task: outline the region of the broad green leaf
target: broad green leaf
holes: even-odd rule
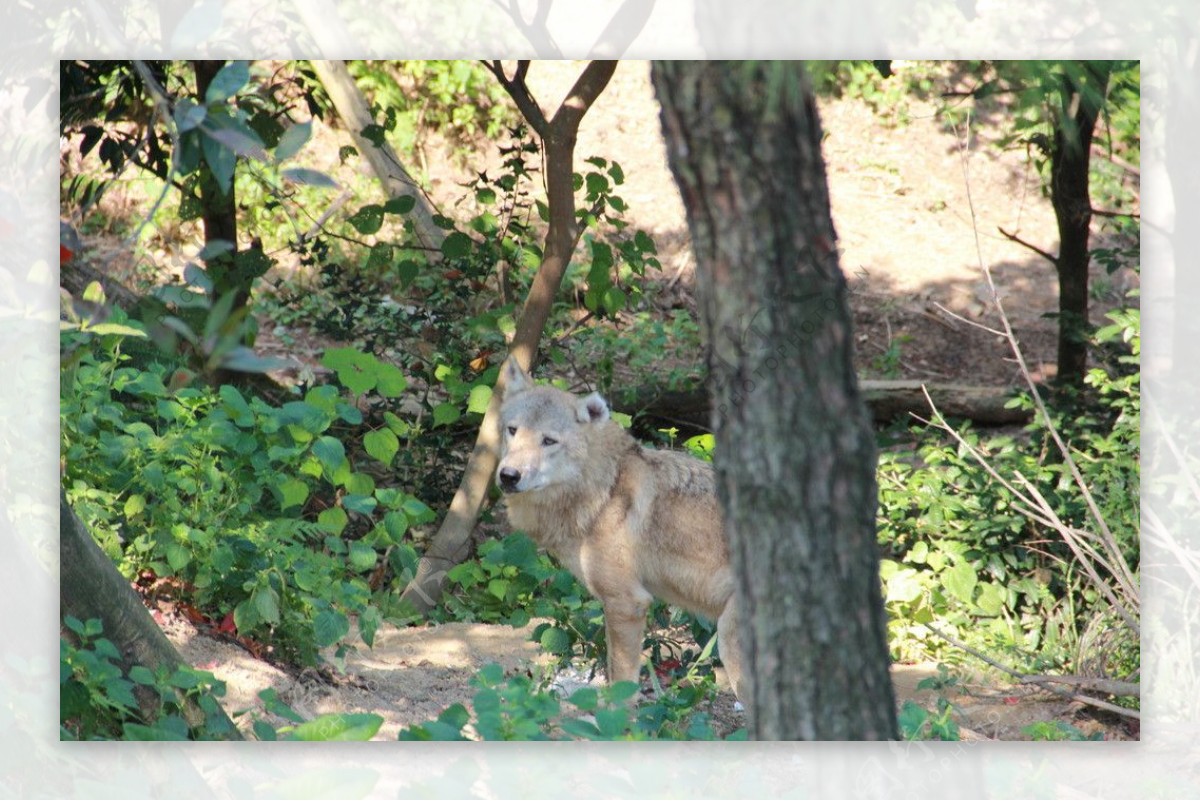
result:
[[[433,408],[433,412],[434,426],[447,425],[456,421],[461,417],[461,410],[457,405],[448,402],[444,402]]]
[[[146,500],[144,496],[139,494],[132,494],[126,501],[124,508],[124,513],[126,517],[131,518],[136,516],[142,512],[146,507]]]
[[[350,511],[365,515],[370,515],[374,513],[378,505],[377,501],[374,497],[366,495],[349,493],[342,498],[342,505]]]
[[[402,371],[396,365],[386,362],[378,361],[375,369],[376,383],[376,389],[384,398],[392,398],[399,397],[407,387],[407,381]]]
[[[251,599],[258,615],[263,621],[274,625],[280,622],[280,614],[278,602],[278,596],[275,590],[268,586],[259,586],[252,594]]]
[[[209,104],[221,103],[234,95],[249,82],[249,61],[232,61],[221,68],[213,78],[206,90],[205,97],[205,102]]]
[[[318,459],[323,467],[326,477],[332,479],[340,468],[346,463],[345,451],[344,447],[340,441],[329,436],[322,436],[312,445],[312,452]]]
[[[972,602],[974,590],[978,580],[974,569],[970,563],[960,562],[941,573],[943,583],[949,593],[959,600],[968,604]]]
[[[345,637],[349,632],[349,621],[345,614],[327,609],[318,613],[314,620],[314,635],[316,643],[319,647],[328,647]]]
[[[340,507],[331,507],[322,511],[318,516],[318,524],[328,531],[333,534],[341,534],[348,522],[348,516],[344,509]]]
[[[464,257],[469,254],[473,246],[473,242],[470,237],[461,232],[455,231],[447,235],[442,244],[441,249],[444,256],[449,259]]]
[[[294,124],[283,133],[275,150],[275,157],[277,161],[284,161],[295,155],[308,141],[311,135],[312,129],[311,120],[306,122]]]
[[[374,548],[360,541],[350,543],[349,560],[353,568],[359,571],[366,571],[374,568],[377,561],[377,554]]]
[[[477,385],[471,389],[468,401],[467,410],[469,412],[481,414],[485,413],[489,404],[492,394],[492,387],[485,385]]]
[[[362,352],[354,348],[336,348],[327,350],[322,358],[322,364],[336,372],[341,383],[354,394],[363,394],[376,386],[378,373],[377,366],[380,362],[373,356]]]
[[[406,214],[412,211],[415,206],[415,197],[404,195],[392,198],[386,202],[383,206],[385,212],[393,214]]]
[[[363,444],[368,454],[385,465],[391,465],[392,461],[399,449],[399,440],[393,432],[386,428],[368,432],[363,438]]]
[[[553,626],[547,628],[542,634],[539,641],[542,647],[549,652],[558,655],[563,655],[570,652],[571,644],[570,637],[567,632],[562,629]]]
[[[309,495],[309,489],[306,483],[293,477],[285,477],[276,486],[279,499],[280,510],[285,512],[290,509],[303,506]]]
[[[203,122],[207,115],[207,107],[196,103],[191,98],[180,98],[176,103],[173,116],[179,131],[182,134],[195,128]]]
[[[370,204],[361,208],[354,214],[348,218],[348,222],[361,234],[368,235],[378,232],[382,225],[384,214],[384,208],[377,204]]]
[[[288,739],[304,741],[368,741],[377,733],[383,722],[383,718],[379,715],[367,713],[332,713],[323,715],[299,725],[293,731]]]

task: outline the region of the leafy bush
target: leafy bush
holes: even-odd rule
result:
[[[119,665],[121,656],[112,642],[103,637],[101,621],[94,619],[85,622],[67,615],[63,621],[67,631],[60,639],[60,738],[64,740],[102,740],[106,739],[151,740],[226,739],[231,735],[228,720],[221,712],[218,700],[225,694],[225,685],[210,673],[186,666],[154,672],[142,666],[133,666],[126,674]],[[188,723],[184,707],[189,700],[204,716],[203,720]],[[145,691],[141,705],[135,694],[138,687]]]
[[[621,682],[601,688],[583,687],[566,698],[566,708],[554,692],[538,687],[528,675],[518,675],[506,678],[499,665],[491,664],[481,669],[471,683],[476,689],[471,710],[461,704],[456,704],[443,711],[437,719],[401,730],[399,740],[535,740],[568,739],[604,740],[691,739],[709,740],[717,738],[706,714],[694,712],[695,706],[716,693],[711,678],[696,684],[674,686],[653,701],[634,706],[630,702],[638,692],[638,686],[632,682]],[[728,739],[745,739],[743,730],[731,735]]]
[[[1052,527],[1022,512],[1022,503],[997,477],[1023,476],[1065,525],[1084,532],[1096,526],[1086,498],[1053,444],[1047,422],[1039,416],[1022,437],[982,437],[968,426],[958,429],[959,442],[945,441],[933,431],[919,431],[916,451],[910,458],[886,452],[880,460],[880,542],[886,551],[881,570],[895,658],[916,658],[931,654],[951,658],[940,641],[930,637],[926,624],[935,623],[962,640],[1009,650],[1024,664],[1080,668],[1084,661],[1100,660],[1091,666],[1108,674],[1129,675],[1138,664],[1138,640],[1124,627],[1111,631],[1100,655],[1086,653],[1092,621],[1111,620],[1113,613],[1101,586],[1088,576],[1074,553]],[[1096,333],[1096,348],[1105,351],[1086,379],[1094,393],[1086,398],[1064,398],[1050,423],[1071,446],[1073,461],[1121,551],[1119,557],[1136,572],[1138,560],[1139,500],[1139,318],[1136,308],[1110,312],[1112,323]],[[983,453],[995,474],[982,470],[969,449]],[[1117,580],[1115,575],[1101,571],[1101,582]]]
[[[62,450],[68,498],[106,552],[127,576],[173,577],[196,604],[243,635],[275,644],[285,657],[313,664],[320,648],[344,642],[356,615],[360,637],[369,644],[381,619],[368,579],[384,555],[394,572],[411,571],[417,556],[407,536],[410,527],[431,521],[433,510],[408,492],[378,484],[367,470],[373,463],[387,464],[396,454],[404,422],[393,415],[381,427],[362,433],[363,414],[352,401],[365,392],[395,397],[406,385],[398,370],[367,355],[333,351],[326,359],[344,381],[346,394],[335,385],[313,387],[302,397],[275,407],[228,384],[217,389],[173,385],[171,366],[157,363],[136,367],[122,350],[123,335],[72,334],[73,365],[64,377],[61,411]],[[363,451],[349,454],[344,441]]]

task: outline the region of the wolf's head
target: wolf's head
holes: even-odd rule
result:
[[[607,402],[596,392],[581,398],[553,387],[537,386],[513,358],[509,357],[503,368],[506,387],[500,414],[502,430],[501,456],[496,477],[497,484],[505,493],[520,493],[539,490],[576,488],[589,479],[585,474],[589,469],[589,442],[597,428],[608,424],[610,412]]]

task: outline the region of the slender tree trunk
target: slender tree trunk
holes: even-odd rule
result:
[[[1078,86],[1067,76],[1062,76],[1060,93],[1061,107],[1054,112],[1053,139],[1051,155],[1051,197],[1059,232],[1060,249],[1055,263],[1059,284],[1058,382],[1081,387],[1086,373],[1088,317],[1089,253],[1091,206],[1089,186],[1090,149],[1095,126],[1101,110],[1112,66],[1105,62],[1093,62],[1087,79],[1095,79],[1096,85]]]
[[[230,242],[232,249],[209,258],[206,265],[214,286],[214,294],[219,297],[227,292],[235,292],[235,298],[232,308],[236,310],[244,306],[249,297],[250,289],[249,282],[238,281],[236,263],[238,243],[237,213],[234,187],[232,181],[228,192],[223,191],[210,168],[206,168],[200,171],[199,187],[205,244],[210,245],[221,241]],[[192,62],[196,73],[197,96],[202,103],[213,79],[225,65],[225,61],[204,60]]]
[[[343,60],[312,60],[311,64],[361,154],[368,162],[389,199],[405,195],[413,197],[416,205],[408,216],[413,222],[413,233],[421,247],[437,250],[445,237],[445,233],[433,223],[434,208],[420,187],[407,172],[394,151],[386,142],[378,146],[361,132],[374,122],[367,101],[355,83]]]
[[[811,87],[798,63],[655,62],[652,75],[660,103],[670,163],[682,193],[697,258],[698,293],[709,344],[719,492],[725,513],[743,618],[745,664],[751,676],[753,718],[750,731],[758,739],[886,739],[897,732],[877,556],[874,434],[856,384],[846,282],[839,267],[820,145],[821,134]]]
[[[550,219],[542,261],[521,312],[510,351],[524,370],[530,370],[554,299],[578,239],[573,186],[573,153],[579,126],[585,114],[608,83],[617,65],[614,61],[591,61],[552,118],[546,119],[523,81],[529,62],[522,62],[512,79],[505,77],[498,62],[490,66],[544,143],[548,201]],[[417,571],[401,597],[422,613],[434,607],[440,597],[447,571],[461,559],[490,487],[499,459],[499,408],[503,395],[503,372],[482,421],[477,441],[445,519],[420,561]]]

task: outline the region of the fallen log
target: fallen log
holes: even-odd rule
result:
[[[858,386],[876,424],[885,424],[914,415],[927,419],[932,413],[921,387],[925,387],[943,415],[949,418],[961,418],[985,425],[1021,424],[1030,420],[1033,412],[1029,409],[1007,408],[1006,404],[1016,393],[1015,388],[1004,386],[980,386],[960,384],[932,384],[914,380],[887,380],[861,379]],[[694,384],[674,389],[652,386],[643,386],[613,391],[610,400],[614,409],[625,414],[638,415],[686,428],[705,431],[710,430],[710,400],[704,385]]]

